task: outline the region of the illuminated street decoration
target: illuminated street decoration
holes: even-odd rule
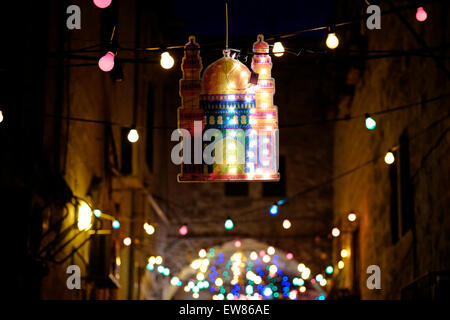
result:
[[[202,296],[215,300],[253,300],[292,299],[307,300],[311,299],[322,300],[324,291],[317,288],[326,285],[327,279],[320,273],[313,279],[308,279],[310,271],[303,263],[298,273],[294,273],[289,276],[282,271],[284,265],[277,254],[273,254],[273,259],[267,263],[254,252],[248,252],[248,257],[242,249],[234,249],[226,259],[223,252],[218,252],[217,255],[201,258],[197,258],[192,261],[187,272],[190,276],[182,278],[181,274],[186,273],[186,271],[174,276],[170,279],[171,286],[178,287],[187,294],[198,294],[204,291],[208,293]],[[155,257],[150,257],[147,270],[159,273],[166,277],[170,275],[170,270],[162,265],[162,258],[158,266]]]
[[[278,109],[273,104],[273,97],[275,90],[274,80],[271,76],[272,61],[269,52],[269,45],[264,40],[263,35],[259,35],[253,46],[254,53],[251,64],[251,71],[231,54],[231,50],[227,49],[223,51],[224,56],[207,67],[201,79],[202,62],[199,51],[200,47],[195,41],[195,37],[191,36],[185,48],[182,64],[183,77],[180,81],[180,95],[183,101],[178,114],[178,127],[183,139],[183,159],[178,181],[183,182],[222,181],[278,181]],[[214,161],[205,161],[206,155],[212,155]]]

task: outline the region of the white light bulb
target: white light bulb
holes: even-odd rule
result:
[[[155,231],[155,230],[154,226],[151,225],[147,223],[145,223],[144,226],[144,230],[145,230],[147,234],[152,235]]]
[[[174,64],[174,60],[172,56],[171,56],[169,52],[164,52],[161,54],[161,58],[160,62],[161,66],[165,69],[170,69],[172,68]]]
[[[4,118],[3,113],[0,109],[0,124],[2,122]]]
[[[130,237],[126,237],[123,241],[124,245],[126,246],[130,246],[132,241]]]
[[[272,49],[273,54],[277,57],[281,57],[284,54],[285,50],[281,42],[275,42],[273,46],[273,51]]]
[[[138,131],[135,129],[131,129],[129,132],[128,136],[127,137],[129,141],[129,142],[134,143],[138,141],[139,137]]]
[[[283,222],[283,224],[282,224],[284,229],[289,229],[291,226],[291,222],[287,219],[286,218]]]
[[[329,33],[326,40],[326,44],[328,48],[333,49],[337,48],[339,44],[339,41],[335,33]]]
[[[390,151],[386,153],[384,160],[386,164],[390,164],[394,163],[395,159],[394,154]]]

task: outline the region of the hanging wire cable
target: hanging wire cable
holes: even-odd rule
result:
[[[324,124],[366,118],[367,113],[358,115],[335,118],[314,121],[285,124],[280,124],[278,128],[296,128],[315,125],[322,125]],[[446,93],[435,97],[391,108],[388,108],[368,113],[372,116],[380,115],[390,113],[420,105],[427,106],[429,103],[445,99],[450,97],[450,93]],[[130,127],[131,123],[119,122],[114,122],[103,120],[98,120],[76,117],[60,116],[46,113],[41,116],[52,118],[74,121],[105,125],[125,127]],[[169,130],[175,130],[179,127],[165,125],[153,126],[138,126],[135,128],[142,129]]]

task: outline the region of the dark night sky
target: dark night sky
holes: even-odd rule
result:
[[[267,35],[272,34],[289,33],[301,29],[325,25],[327,24],[332,8],[332,0],[305,1],[303,0],[261,0],[257,1],[239,0],[228,0],[230,42],[234,36],[254,36],[259,33],[263,33]],[[225,1],[215,0],[194,0],[190,1],[182,0],[174,0],[172,4],[175,16],[184,22],[184,26],[175,33],[187,32],[201,36],[224,35],[225,31]]]

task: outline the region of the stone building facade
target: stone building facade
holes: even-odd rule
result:
[[[115,60],[115,67],[109,74],[98,69],[98,59],[113,47],[116,42],[121,48],[145,46],[162,43],[162,34],[154,25],[164,26],[165,21],[158,21],[158,12],[147,3],[136,1],[115,1],[106,9],[99,9],[90,1],[70,3],[66,1],[51,1],[39,4],[29,1],[9,11],[10,15],[1,20],[15,32],[4,35],[14,48],[14,52],[6,53],[1,65],[1,81],[5,93],[1,101],[4,117],[0,131],[2,143],[1,159],[2,163],[1,176],[2,212],[17,212],[8,216],[8,222],[17,227],[9,260],[11,264],[11,293],[16,296],[45,299],[141,299],[141,280],[148,256],[154,254],[154,237],[146,234],[142,226],[146,222],[155,224],[155,208],[157,204],[149,192],[154,170],[151,163],[158,157],[146,147],[154,139],[153,128],[145,129],[153,116],[155,104],[159,103],[164,86],[158,57],[152,54],[153,59],[131,51],[119,50]],[[66,285],[68,265],[79,265],[81,273],[81,289],[69,290]],[[66,25],[68,6],[77,4],[81,11],[81,29],[69,30]],[[89,230],[81,231],[78,226],[81,202],[90,206],[92,226]],[[140,134],[139,143],[132,144],[127,139],[127,134],[134,125]],[[118,230],[111,228],[114,218],[121,222]],[[102,215],[97,219],[93,214],[92,209],[101,209]],[[130,236],[132,245],[124,246],[123,239]],[[142,64],[129,63],[141,58]],[[19,20],[15,14],[20,12],[24,15]]]
[[[346,41],[362,44],[353,48],[366,52],[364,58],[350,66],[346,82],[350,90],[342,96],[338,110],[338,118],[356,118],[335,123],[333,163],[335,176],[353,170],[333,183],[333,196],[334,224],[341,229],[341,235],[334,240],[334,261],[343,260],[344,268],[335,272],[335,288],[365,299],[436,298],[448,297],[448,272],[450,268],[449,246],[450,242],[449,193],[449,149],[448,145],[449,75],[450,65],[442,58],[449,51],[432,49],[425,54],[413,54],[410,49],[424,50],[423,43],[427,44],[428,48],[440,48],[449,38],[448,4],[443,2],[425,6],[429,18],[424,22],[418,22],[415,18],[415,8],[401,11],[400,15],[392,14],[381,16],[381,30],[368,30],[364,22],[340,34],[342,44],[346,46]],[[366,269],[372,265],[380,266],[381,273],[381,289],[369,289],[366,282],[369,276]],[[337,16],[359,15],[366,7],[362,3],[360,7],[349,2],[338,9]],[[369,50],[385,50],[410,51],[405,54],[377,59],[369,59]],[[364,124],[364,114],[400,107],[395,111],[372,115],[376,122],[375,130],[367,130]],[[395,162],[389,165],[383,160],[389,149],[395,155]],[[347,221],[349,212],[356,213],[356,222]],[[342,248],[350,252],[347,258],[340,257]],[[391,8],[384,2],[381,6],[382,12]],[[405,1],[395,1],[396,6],[406,5]]]

